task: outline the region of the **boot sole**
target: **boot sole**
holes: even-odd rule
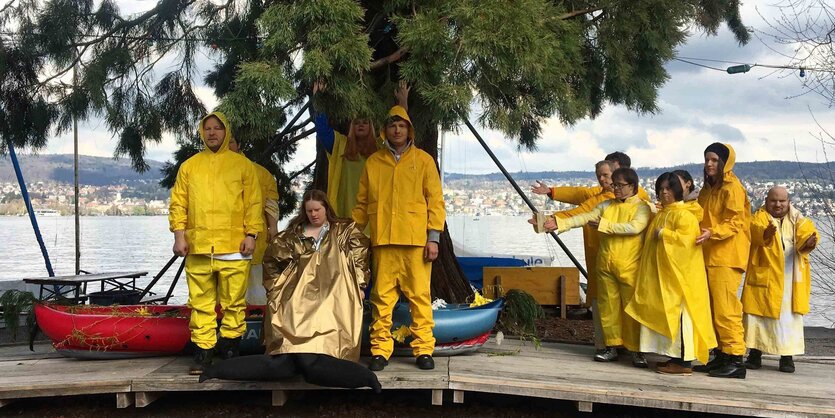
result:
[[[657,373],[665,375],[674,376],[692,376],[693,373],[691,372],[684,372],[680,373],[666,372],[658,370],[656,370]]]

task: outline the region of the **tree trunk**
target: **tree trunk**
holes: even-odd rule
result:
[[[317,140],[316,145],[316,162],[315,164],[312,182],[312,188],[327,192],[328,184],[328,169],[329,165],[325,149]]]
[[[439,245],[439,256],[433,263],[431,282],[431,291],[433,298],[440,298],[449,303],[462,303],[471,301],[473,294],[472,289],[459,264],[455,255],[451,238],[445,222]],[[437,127],[426,128],[420,138],[421,141],[417,145],[432,156],[437,166],[438,156],[438,139],[439,133]]]

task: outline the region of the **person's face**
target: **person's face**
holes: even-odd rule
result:
[[[315,227],[319,227],[323,225],[326,219],[326,210],[324,206],[321,202],[314,200],[310,200],[305,203],[305,210],[308,220],[311,225]]]
[[[398,120],[387,124],[386,129],[386,138],[396,147],[400,147],[406,144],[408,140],[408,130],[409,126],[407,121],[402,120]]]
[[[775,218],[782,218],[789,212],[789,200],[787,191],[783,189],[774,189],[768,192],[766,200],[766,211]]]
[[[604,191],[611,192],[612,190],[612,178],[611,180],[612,169],[608,165],[604,165],[596,169],[596,174],[599,184],[603,189]]]
[[[686,195],[687,195],[693,182],[685,180],[683,177],[677,175],[678,178],[681,184],[682,189],[685,194]]]
[[[230,138],[229,145],[228,145],[230,150],[233,152],[237,153],[240,151],[239,146],[236,139],[233,137],[234,138]]]
[[[632,196],[635,194],[633,185],[626,182],[621,176],[617,178],[613,178],[613,183],[612,187],[616,198],[623,200]]]
[[[355,136],[359,138],[365,138],[369,136],[371,127],[369,119],[355,119],[353,122],[353,127]]]
[[[704,161],[705,163],[704,168],[706,175],[712,177],[717,175],[718,173],[720,162],[719,156],[713,152],[705,153]]]
[[[211,117],[204,121],[203,128],[205,140],[208,148],[214,152],[218,151],[226,135],[226,129],[217,118]]]
[[[673,190],[671,190],[670,186],[668,181],[663,181],[659,188],[659,194],[658,198],[662,205],[665,206],[672,204],[676,201],[675,195]]]

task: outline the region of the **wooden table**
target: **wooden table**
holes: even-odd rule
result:
[[[100,282],[100,291],[115,290],[135,290],[142,291],[143,289],[136,287],[136,279],[149,273],[145,271],[130,271],[128,272],[116,272],[60,276],[50,277],[24,278],[23,282],[39,285],[39,300],[46,300],[64,298],[80,301],[86,297],[88,283]]]

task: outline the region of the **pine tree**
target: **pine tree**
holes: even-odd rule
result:
[[[194,127],[206,110],[193,91],[201,76],[221,100],[220,109],[227,114],[249,157],[276,173],[282,197],[282,214],[291,213],[296,203],[288,188],[291,175],[283,169],[296,150],[290,139],[305,130],[302,124],[285,128],[290,114],[309,100],[310,85],[319,79],[328,83],[328,90],[312,99],[312,108],[340,124],[362,115],[380,122],[393,101],[393,91],[399,79],[411,83],[410,111],[420,147],[436,156],[438,129],[454,130],[477,107],[480,124],[503,132],[523,149],[535,150],[544,120],[555,116],[566,125],[600,114],[605,104],[621,104],[639,113],[657,112],[657,90],[669,78],[663,64],[675,56],[675,49],[693,29],[714,33],[724,21],[742,44],[750,37],[739,17],[739,0],[413,0],[301,0],[297,1],[261,0],[215,2],[191,0],[160,0],[154,8],[138,15],[121,14],[114,0],[102,0],[95,9],[93,0],[9,0],[0,11],[0,152],[9,142],[19,147],[43,148],[52,131],[67,131],[73,119],[101,118],[117,138],[116,156],[128,156],[137,170],[145,170],[145,147],[161,140],[163,133],[175,133],[181,146],[166,170],[168,185],[181,162],[200,149]],[[470,294],[445,235],[441,256],[433,271],[433,293],[450,301],[460,301]],[[204,53],[216,64],[208,74],[199,74]],[[316,167],[319,188],[326,163],[320,152]],[[76,69],[76,83],[70,74]]]

